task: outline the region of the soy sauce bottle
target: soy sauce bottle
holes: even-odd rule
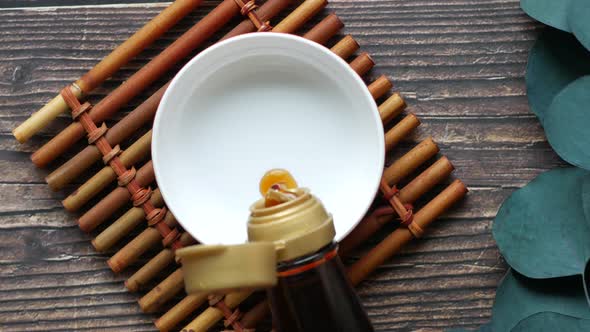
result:
[[[222,292],[267,289],[273,317],[273,324],[277,332],[370,332],[374,330],[345,272],[337,251],[337,245],[334,241],[335,231],[332,215],[328,214],[320,200],[304,188],[297,188],[290,191],[295,194],[293,199],[269,206],[265,198],[256,202],[251,206],[248,222],[248,243],[236,245],[197,245],[177,250],[177,257],[181,259],[187,292]]]
[[[372,326],[352,286],[347,278],[341,261],[337,253],[337,243],[332,243],[314,253],[288,262],[279,263],[277,270],[278,274],[278,282],[276,286],[268,290],[268,297],[270,301],[273,315],[273,324],[278,332],[310,332],[319,331],[365,332],[374,331]]]

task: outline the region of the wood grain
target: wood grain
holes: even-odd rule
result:
[[[422,240],[414,242],[397,257],[389,261],[359,287],[359,293],[378,331],[439,331],[453,327],[474,328],[489,320],[496,287],[506,268],[491,235],[491,226],[499,205],[513,190],[522,186],[543,171],[566,165],[552,151],[535,116],[528,109],[523,78],[528,52],[540,28],[521,11],[517,0],[384,1],[374,0],[333,0],[329,6],[347,24],[344,33],[353,35],[377,63],[370,77],[387,74],[407,101],[409,111],[417,113],[423,125],[388,157],[390,161],[430,134],[457,168],[455,176],[464,180],[471,190],[467,199],[433,225]],[[64,86],[78,77],[163,8],[164,4],[105,5],[117,1],[101,0],[7,0],[0,4],[0,113],[0,250],[0,330],[5,331],[153,331],[153,316],[142,314],[136,302],[139,295],[127,293],[122,282],[128,274],[113,275],[105,264],[111,253],[97,254],[90,245],[90,237],[77,228],[74,216],[65,212],[59,204],[65,193],[52,193],[42,180],[49,170],[37,170],[28,160],[29,154],[71,121],[64,115],[30,142],[20,146],[10,135],[11,130]],[[117,74],[89,98],[97,101],[161,50],[216,4],[207,0],[204,5]],[[347,260],[352,263],[366,249],[392,230],[392,226],[384,230]],[[128,110],[148,96],[149,91],[129,104]],[[170,77],[171,73],[150,89],[154,91]],[[61,6],[84,5],[75,8]]]

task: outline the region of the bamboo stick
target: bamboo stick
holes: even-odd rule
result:
[[[389,91],[392,87],[393,86],[391,82],[385,75],[382,75],[376,79],[369,87],[372,95],[374,99],[378,99],[379,98]],[[371,90],[371,86],[373,86],[372,88]]]
[[[415,147],[400,158],[396,160],[393,164],[385,169],[383,177],[389,185],[395,184],[408,175],[418,167],[438,153],[439,149],[435,142],[429,137],[421,142]]]
[[[327,0],[305,0],[286,17],[277,24],[272,30],[272,32],[285,33],[293,33],[302,27],[308,21],[323,9],[327,4]]]
[[[220,4],[168,47],[147,64],[126,80],[126,82],[113,91],[92,108],[88,113],[95,123],[99,123],[109,118],[132,99],[176,64],[189,55],[196,48],[239,13],[240,9],[234,0],[224,0]],[[73,122],[31,156],[32,161],[39,167],[43,167],[60,155],[85,135],[84,127],[78,122]]]
[[[402,188],[399,193],[400,200],[405,204],[412,204],[421,196],[431,189],[438,183],[449,176],[454,169],[454,167],[446,157],[442,157],[412,181]],[[375,234],[380,228],[394,219],[396,215],[391,213],[380,215],[377,209],[371,214],[367,215],[339,244],[339,255],[346,256],[355,248]]]
[[[77,211],[92,198],[102,191],[102,190],[118,178],[115,172],[110,166],[105,166],[91,178],[84,183],[75,191],[62,201],[63,206],[70,212]],[[130,167],[149,156],[151,144],[152,131],[150,130],[120,154],[120,158],[125,167]]]
[[[302,37],[323,45],[327,43],[328,40],[338,33],[344,26],[344,25],[337,15],[331,13],[322,20],[306,33]]]
[[[158,230],[154,227],[147,227],[144,231],[128,243],[110,258],[107,263],[113,272],[118,273],[137,260],[142,254],[162,241],[162,236]],[[177,221],[169,210],[165,216],[163,222],[167,224],[171,228],[177,227]]]
[[[182,321],[188,317],[192,313],[198,309],[201,305],[207,301],[207,294],[203,293],[199,294],[190,294],[188,295],[172,308],[157,320],[155,322],[156,327],[158,328],[160,332],[165,332],[170,331]]]
[[[339,56],[345,60],[354,54],[360,47],[359,45],[353,37],[349,35],[347,35],[331,48],[331,51]]]
[[[383,102],[379,108],[379,112],[383,123],[387,123],[400,114],[406,108],[406,104],[402,97],[401,97],[399,93],[393,93],[387,100]]]
[[[348,269],[350,279],[355,286],[364,279],[380,265],[392,256],[400,252],[401,248],[415,237],[411,233],[406,227],[400,227],[393,232]],[[424,229],[430,225],[434,220],[466,194],[468,190],[460,180],[456,180],[451,184],[415,214],[413,220],[420,228]]]
[[[350,65],[353,69],[360,76],[361,76],[365,75],[368,71],[372,69],[375,64],[373,60],[368,53],[364,52],[363,52],[353,60],[350,64]]]
[[[201,4],[202,0],[177,0],[170,5],[114,50],[71,86],[69,87],[76,95],[80,99],[100,85],[124,65],[156,40],[190,12]],[[13,134],[18,141],[22,143],[26,141],[60,114],[65,112],[69,109],[62,96],[59,94],[46,105],[13,130]]]
[[[182,268],[178,268],[149,292],[142,297],[138,302],[143,312],[150,313],[154,312],[163,304],[172,298],[184,288]]]
[[[158,275],[162,270],[175,261],[174,251],[169,248],[164,248],[155,256],[145,264],[128,279],[125,282],[126,288],[131,292],[135,292],[145,285]],[[183,246],[187,246],[195,244],[197,242],[187,233],[185,232],[181,234],[180,241]]]
[[[106,133],[105,137],[109,143],[113,146],[125,140],[140,128],[153,119],[159,103],[163,95],[169,84],[167,83],[134,110],[127,115],[116,124]],[[93,164],[101,159],[102,155],[94,145],[89,145],[74,157],[46,177],[46,181],[53,190],[59,190],[76,178]],[[275,16],[283,9],[287,7],[291,0],[267,0],[256,12],[263,21],[268,20]],[[248,19],[245,20],[222,38],[222,40],[229,37],[255,31],[255,25]]]
[[[409,114],[385,134],[385,145],[386,151],[390,151],[394,147],[400,143],[403,138],[408,136],[413,130],[419,126],[420,122],[418,118],[413,114]]]
[[[212,327],[213,325],[224,317],[222,311],[214,307],[209,307],[198,316],[190,323],[181,330],[184,332],[192,331],[190,332],[206,331]],[[225,296],[224,300],[225,304],[228,308],[233,309],[236,307],[252,293],[251,291],[242,291],[240,292],[230,293]]]
[[[91,241],[95,249],[100,252],[104,252],[114,245],[125,236],[127,235],[141,223],[145,220],[145,210],[141,207],[132,207],[124,214],[108,227],[104,230]],[[150,199],[151,203],[157,208],[162,207],[164,203],[159,189],[155,189]]]
[[[122,187],[118,187],[91,208],[78,219],[78,224],[81,229],[86,232],[90,232],[99,225],[111,217],[113,213],[128,203],[131,196],[127,188]],[[150,160],[137,171],[135,178],[140,186],[145,187],[152,183],[155,179],[152,161]]]

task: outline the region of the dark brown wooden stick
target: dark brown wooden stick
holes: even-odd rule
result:
[[[374,67],[375,63],[368,53],[364,52],[363,52],[353,60],[350,64],[350,66],[360,75],[358,76],[363,76]]]
[[[374,99],[377,99],[381,97],[390,90],[393,86],[392,82],[384,75],[382,75],[376,79],[369,87],[372,95]]]
[[[306,33],[302,37],[323,45],[327,43],[329,39],[338,33],[344,26],[342,22],[338,17],[338,16],[332,13],[330,14]]]

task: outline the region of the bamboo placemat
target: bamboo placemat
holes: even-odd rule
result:
[[[273,27],[271,20],[292,4],[290,0],[268,0],[258,8],[253,1],[245,3],[240,0],[224,0],[183,35],[97,104],[93,105],[82,102],[93,90],[200,4],[200,0],[177,0],[80,79],[66,88],[43,108],[14,131],[15,137],[23,143],[61,113],[72,112],[73,123],[34,153],[31,159],[39,168],[47,165],[87,134],[89,145],[46,177],[47,183],[54,190],[60,190],[101,160],[106,165],[62,202],[66,209],[75,213],[94,199],[101,199],[79,217],[78,222],[84,232],[94,232],[99,226],[104,227],[91,242],[98,251],[106,251],[123,241],[129,234],[142,227],[142,231],[113,255],[107,262],[115,274],[124,270],[151,251],[160,247],[160,251],[132,274],[125,284],[130,292],[147,291],[138,302],[144,312],[157,312],[174,300],[184,291],[182,269],[179,265],[171,274],[164,274],[174,264],[174,249],[196,243],[193,238],[179,227],[174,217],[167,209],[157,188],[151,160],[138,167],[150,154],[151,130],[133,142],[123,151],[119,145],[127,141],[142,127],[151,122],[167,84],[110,128],[100,122],[110,118],[121,108],[230,22],[233,17],[242,15],[247,18],[220,39],[256,31],[298,33],[307,21],[320,14],[327,4],[327,0],[307,0],[301,3]],[[384,170],[381,187],[383,206],[376,207],[340,245],[340,255],[346,255],[385,225],[399,218],[399,227],[349,268],[349,275],[353,284],[358,284],[381,264],[413,239],[421,236],[429,224],[466,193],[467,189],[460,180],[455,180],[416,212],[411,204],[449,176],[453,169],[451,162],[443,155],[413,179],[408,179],[417,169],[425,167],[440,151],[433,138],[427,138],[394,162]],[[225,326],[238,331],[254,328],[269,311],[264,299],[253,305],[240,308],[240,303],[250,296],[250,292],[228,294],[224,297],[209,297],[205,294],[186,295],[161,316],[154,324],[162,331],[177,329],[187,321],[186,331],[205,331],[223,318]],[[412,113],[400,116],[406,105],[400,93],[389,93],[393,86],[388,77],[381,76],[368,84],[369,91],[380,104],[379,109],[384,125],[389,129],[385,134],[386,152],[391,151],[421,123]],[[332,40],[344,26],[336,14],[327,14],[322,20],[301,36],[329,47],[337,55],[350,62],[350,66],[362,77],[375,65],[369,54],[359,51],[359,45],[351,35],[336,41]],[[116,180],[120,185],[109,193],[103,192]],[[146,289],[158,278],[162,281],[150,290]],[[125,207],[126,212],[113,221],[115,215]],[[204,310],[198,310],[208,299],[210,305]],[[399,189],[399,183],[407,183]]]

